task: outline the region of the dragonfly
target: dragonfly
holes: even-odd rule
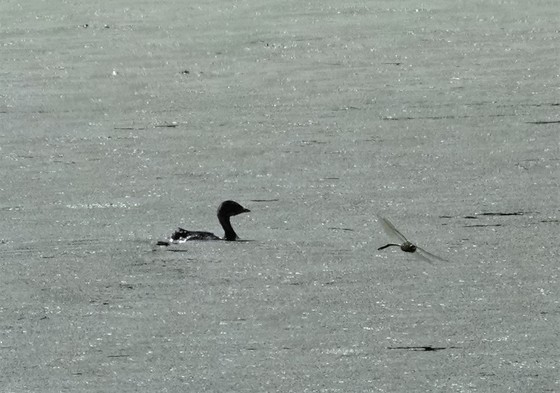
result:
[[[433,264],[433,259],[441,261],[448,262],[447,260],[429,252],[418,246],[409,241],[389,220],[383,217],[378,216],[379,221],[383,227],[385,231],[389,236],[398,238],[402,243],[400,244],[390,243],[378,248],[379,251],[392,246],[399,247],[402,251],[410,253],[414,253],[414,255],[428,263]]]

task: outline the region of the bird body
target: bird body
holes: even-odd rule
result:
[[[243,213],[250,212],[250,210],[245,208],[235,201],[228,200],[221,203],[217,211],[217,217],[224,231],[224,237],[221,238],[211,232],[201,231],[191,231],[179,227],[171,236],[169,240],[163,241],[159,241],[156,245],[167,246],[173,243],[179,243],[196,240],[219,240],[234,241],[239,239],[231,224],[230,217]]]

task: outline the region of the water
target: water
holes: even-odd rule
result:
[[[207,391],[558,391],[558,249],[555,245],[558,231],[558,139],[555,123],[537,123],[558,120],[556,81],[558,68],[556,6],[543,0],[529,9],[521,1],[484,3],[457,8],[436,0],[423,3],[385,1],[373,4],[218,2],[189,6],[181,2],[108,2],[92,5],[33,2],[23,7],[10,0],[0,5],[1,62],[0,133],[2,184],[0,247],[1,279],[0,384],[6,392],[37,391]],[[177,226],[220,232],[214,207],[230,198],[252,210],[239,225],[239,235],[248,242],[209,242],[184,245],[183,252],[152,251],[155,243]],[[406,263],[407,254],[376,252],[385,239],[374,218],[379,210],[413,230],[418,244],[450,257],[441,267]],[[490,211],[533,213],[519,216],[478,216],[476,228],[466,216]],[[446,349],[428,352],[393,349],[426,346]]]

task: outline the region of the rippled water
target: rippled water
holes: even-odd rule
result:
[[[192,5],[174,1],[157,4],[148,1],[81,4],[20,3],[9,1],[0,4],[1,65],[0,120],[1,199],[0,204],[0,385],[5,392],[114,391],[341,391],[558,391],[558,247],[558,93],[557,19],[553,2],[541,1],[529,9],[521,2],[481,2],[456,8],[446,2],[304,3],[216,2]],[[177,227],[220,232],[214,209],[225,199],[237,200],[252,211],[234,221],[237,234],[248,242],[188,243],[166,252],[153,246]],[[374,216],[389,216],[417,243],[451,261],[447,264],[424,265],[405,253],[377,252],[386,239]]]

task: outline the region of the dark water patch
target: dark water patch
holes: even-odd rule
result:
[[[437,351],[455,348],[459,348],[460,347],[453,346],[445,347],[423,346],[398,346],[396,347],[387,347],[387,349],[392,350],[399,350],[420,351]]]
[[[516,104],[515,107],[551,107],[560,106],[560,103],[553,102],[551,103],[546,103],[520,104]],[[514,105],[497,105],[500,107],[514,107]]]
[[[78,163],[75,161],[69,161],[57,160],[53,160],[53,163],[57,163],[67,165],[74,165]]]
[[[499,227],[504,226],[501,224],[476,224],[472,225],[464,225],[463,227],[467,228],[484,227]]]
[[[160,124],[154,126],[157,128],[174,128],[178,126],[178,125],[174,123],[169,123],[171,124]]]
[[[354,231],[354,229],[341,227],[328,227],[329,230],[335,230],[350,231]]]
[[[249,201],[258,203],[267,202],[275,202],[280,200],[278,199],[252,199]]]
[[[521,216],[526,214],[530,214],[533,212],[527,212],[519,211],[517,212],[491,212],[481,213],[477,213],[477,215],[484,216]]]
[[[453,115],[431,116],[409,117],[411,116],[399,117],[391,117],[393,116],[384,117],[380,120],[389,121],[396,121],[419,120],[446,120],[467,119],[471,118],[492,117],[500,117],[511,116],[504,114],[496,114],[494,115],[480,116],[460,115],[462,116]]]
[[[208,176],[206,175],[208,174],[204,173],[186,172],[182,173],[174,173],[171,175],[178,177],[189,177],[200,178]]]
[[[516,216],[521,216],[529,214],[538,214],[538,212],[524,211],[516,211],[512,212],[490,212],[476,213],[472,215],[468,215],[462,216],[462,218],[471,220],[472,219],[478,219],[483,216],[493,217],[495,216],[499,217]],[[440,218],[449,219],[456,218],[456,216],[442,215],[438,217]]]
[[[560,120],[555,120],[551,121],[537,121],[525,122],[528,124],[540,125],[553,124],[560,124]]]

